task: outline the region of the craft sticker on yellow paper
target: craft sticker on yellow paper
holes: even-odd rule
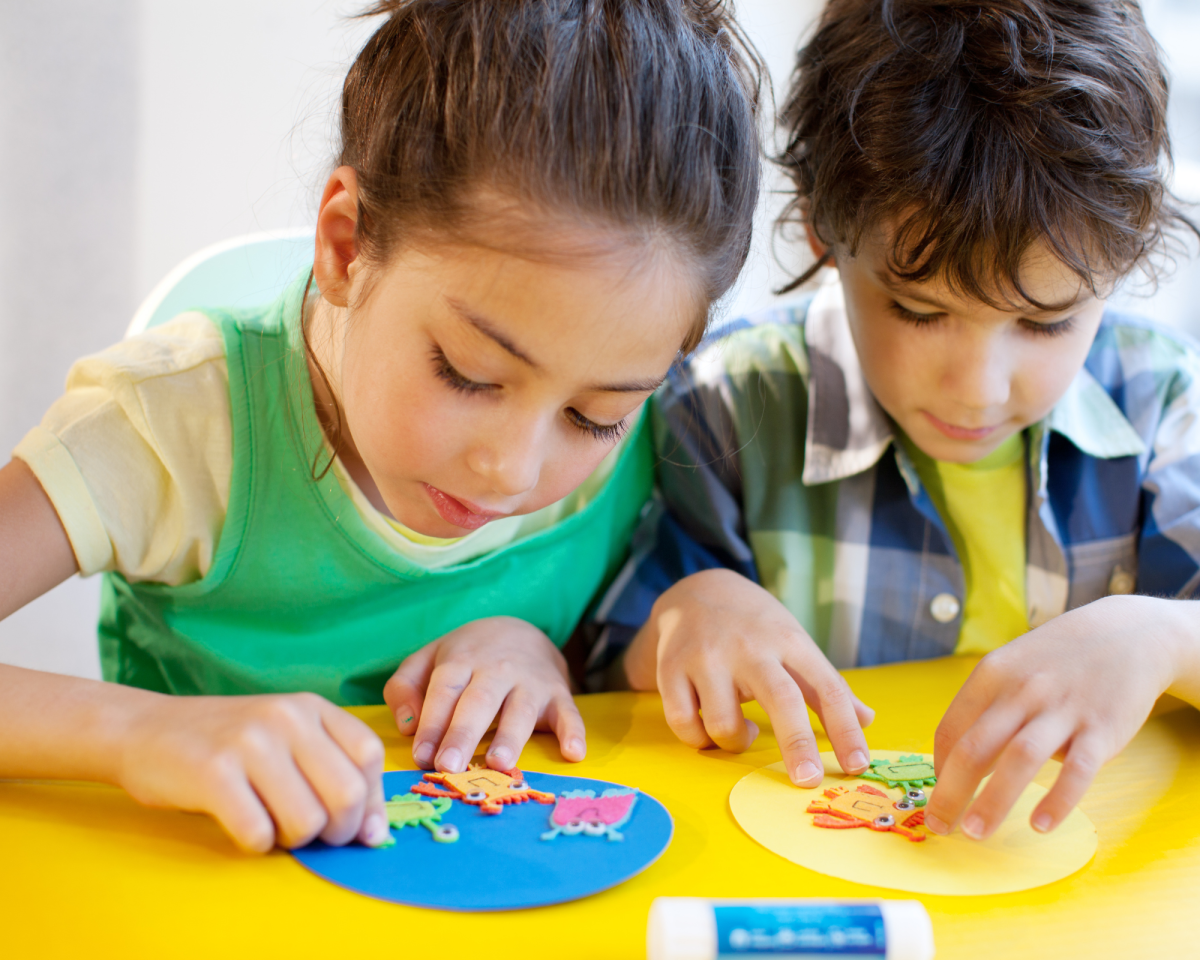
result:
[[[1064,878],[1084,867],[1096,853],[1097,841],[1094,825],[1079,809],[1074,810],[1055,831],[1039,835],[1029,824],[1030,813],[1047,791],[1035,783],[1026,788],[1003,825],[985,842],[969,840],[959,830],[947,838],[928,833],[923,842],[912,842],[897,834],[867,829],[827,829],[815,825],[808,807],[825,799],[824,791],[839,787],[855,790],[862,783],[902,800],[904,788],[889,789],[884,782],[845,776],[833,753],[821,753],[826,775],[820,787],[805,790],[791,784],[782,763],[771,764],[746,776],[733,787],[729,802],[735,819],[751,837],[775,853],[816,872],[872,886],[934,895],[982,895],[1006,893],[1033,888]],[[900,752],[872,751],[872,759],[900,760]]]

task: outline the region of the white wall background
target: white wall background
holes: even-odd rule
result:
[[[182,258],[210,243],[243,233],[308,224],[331,159],[334,109],[343,72],[373,25],[347,18],[366,4],[347,0],[101,0],[61,0],[53,4],[0,0],[0,359],[0,461],[59,394],[69,363],[120,338],[133,310],[158,279]],[[0,662],[98,677],[94,630],[99,583],[76,578],[0,624]],[[1146,9],[1179,78],[1173,116],[1181,156],[1200,162],[1200,60],[1200,11],[1195,0],[1147,0]],[[739,8],[745,28],[764,55],[782,95],[797,43],[819,8],[819,0],[741,0]],[[773,258],[770,223],[780,203],[773,174],[761,211],[758,240],[746,273],[727,308],[734,314],[764,306],[786,272]],[[1166,321],[1186,325],[1195,314],[1200,285],[1191,271],[1169,285],[1148,308]],[[1200,199],[1200,178],[1187,166],[1187,190]]]

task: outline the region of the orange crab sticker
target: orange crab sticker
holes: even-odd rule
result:
[[[824,791],[825,800],[816,800],[807,807],[807,812],[816,814],[812,822],[816,826],[831,829],[849,829],[865,827],[878,832],[895,832],[914,842],[924,841],[927,835],[924,826],[924,810],[918,808],[908,796],[896,801],[880,789],[861,783],[853,792],[844,787],[836,786]]]
[[[523,774],[517,769],[506,771],[495,770],[485,766],[472,764],[467,770],[459,773],[447,773],[433,772],[424,774],[424,782],[414,784],[412,792],[433,797],[447,797],[480,807],[484,814],[500,814],[503,804],[522,803],[532,799],[544,804],[555,803],[555,794],[534,790],[525,782]],[[442,784],[446,789],[442,791],[436,784]]]

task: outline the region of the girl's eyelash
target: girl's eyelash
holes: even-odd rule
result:
[[[566,412],[571,423],[580,429],[590,434],[597,440],[611,442],[618,440],[628,429],[628,419],[624,418],[614,424],[604,425],[598,424],[584,416],[573,408],[568,408]]]
[[[1058,336],[1069,332],[1072,327],[1074,318],[1070,317],[1051,323],[1045,323],[1024,319],[1020,321],[1024,328],[1037,335],[1051,337]],[[937,313],[929,314],[923,314],[907,309],[894,300],[891,304],[892,311],[903,320],[918,326],[926,326],[935,322],[942,315]]]
[[[464,393],[475,393],[486,392],[494,390],[495,386],[491,384],[479,383],[464,376],[453,366],[440,348],[436,346],[432,352],[435,374],[454,390]]]
[[[497,387],[492,384],[479,383],[464,376],[453,366],[439,347],[435,347],[432,352],[435,374],[455,391],[470,394],[494,391]],[[600,441],[611,442],[618,440],[628,429],[627,417],[611,425],[598,424],[583,415],[573,408],[568,408],[567,413],[568,420],[576,427]]]

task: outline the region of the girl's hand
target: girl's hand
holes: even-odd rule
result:
[[[1145,721],[1159,696],[1180,681],[1182,696],[1194,698],[1198,678],[1195,663],[1196,606],[1186,602],[1134,596],[1112,596],[1066,613],[985,656],[952,703],[937,731],[934,749],[938,783],[926,808],[925,823],[936,833],[949,833],[961,818],[963,833],[975,839],[985,839],[1001,824],[1022,792],[1048,759],[1057,756],[1064,762],[1055,784],[1031,814],[1031,825],[1042,833],[1056,828],[1077,804],[1103,764],[1123,749]],[[977,798],[971,801],[982,778],[994,770],[994,774]]]
[[[792,614],[767,591],[731,570],[715,569],[694,574],[678,582],[659,597],[648,620],[625,655],[625,669],[632,689],[659,689],[667,722],[682,741],[698,749],[714,746],[737,753],[748,748],[759,733],[756,725],[744,717],[739,704],[756,699],[769,715],[791,780],[801,786],[820,784],[824,771],[806,709],[810,704],[820,719],[844,770],[853,774],[866,769],[870,760],[862,728],[870,723],[875,713],[858,699]]]
[[[317,837],[337,846],[357,839],[373,847],[387,839],[388,829],[382,786],[383,747],[379,739],[364,723],[315,694],[301,694],[228,697],[143,697],[131,713],[118,764],[117,782],[141,803],[211,813],[238,845],[249,852],[266,852],[276,845],[299,848]]]
[[[487,754],[487,765],[504,771],[513,768],[534,729],[550,729],[556,733],[564,760],[582,761],[586,752],[584,725],[571,694],[568,670],[563,656],[544,633],[525,621],[509,617],[492,617],[469,623],[436,640],[405,659],[385,687],[384,695],[402,734],[415,734],[412,757],[419,767],[457,773],[465,769],[485,733],[498,715],[498,727]]]

